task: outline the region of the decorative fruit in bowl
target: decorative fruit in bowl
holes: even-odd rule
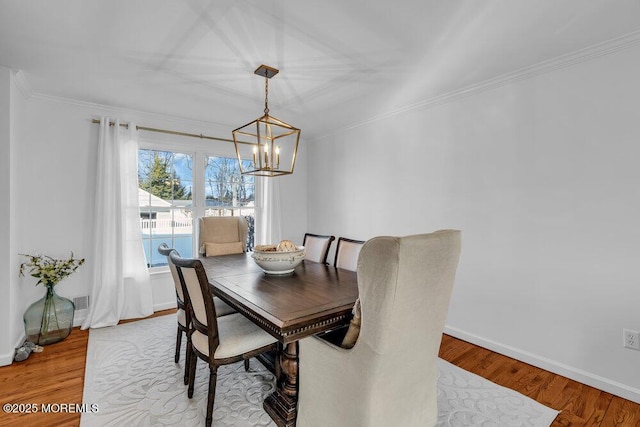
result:
[[[297,250],[298,249],[294,243],[292,241],[288,240],[282,240],[277,246],[276,251],[279,252],[292,252]]]
[[[270,274],[279,275],[292,273],[297,265],[299,265],[305,257],[304,246],[297,246],[288,240],[283,240],[277,245],[257,245],[254,249],[252,255],[255,262],[262,268],[265,273]]]

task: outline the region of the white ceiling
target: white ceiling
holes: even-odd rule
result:
[[[318,136],[330,125],[333,130],[411,104],[430,99],[605,42],[640,31],[640,0],[317,0],[183,0],[0,0],[0,65],[23,72],[34,93],[218,123],[233,129],[263,114],[264,80],[252,73],[262,63],[281,69],[279,74],[269,81],[269,106],[273,115],[301,128],[303,137]]]

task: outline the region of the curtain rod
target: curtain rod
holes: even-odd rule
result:
[[[136,126],[136,130],[155,132],[168,134],[181,136],[192,137],[203,139],[213,140],[227,142],[234,142],[234,140],[204,135],[202,134],[195,134],[176,131],[149,127],[140,126]],[[120,126],[127,128],[129,127],[129,123],[120,123]],[[100,120],[96,119],[92,119],[92,123],[99,124]],[[110,121],[109,124],[110,126],[114,126],[116,122]],[[238,143],[245,144],[251,144],[246,142],[238,141]]]

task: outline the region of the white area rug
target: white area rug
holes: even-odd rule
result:
[[[559,413],[525,396],[510,389],[500,386],[477,375],[464,370],[442,359],[438,359],[439,376],[438,385],[438,426],[481,426],[485,427],[494,426],[549,426]]]
[[[106,426],[204,426],[208,378],[208,366],[199,360],[193,399],[187,399],[186,387],[183,383],[184,350],[179,364],[174,363],[176,316],[170,315],[90,331],[88,344],[83,403],[98,405],[98,412],[81,414],[81,427]],[[520,394],[465,371],[443,360],[439,360],[440,377],[438,387],[439,426],[549,426],[558,413]],[[214,411],[214,426],[276,426],[262,408],[263,399],[274,390],[274,376],[255,360],[251,360],[251,371],[245,372],[242,362],[219,368]]]

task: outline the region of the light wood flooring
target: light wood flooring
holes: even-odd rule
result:
[[[552,425],[557,426],[609,426],[640,427],[640,405],[588,386],[449,336],[443,335],[440,357],[464,369],[528,396],[549,407],[562,411]],[[82,397],[88,332],[75,328],[69,337],[62,342],[46,346],[44,352],[32,354],[28,360],[0,368],[0,403],[28,404],[37,403],[82,403]],[[0,426],[78,426],[80,419],[80,413],[56,413],[9,414],[2,412],[0,416]],[[153,316],[171,314],[174,310],[159,312]]]

